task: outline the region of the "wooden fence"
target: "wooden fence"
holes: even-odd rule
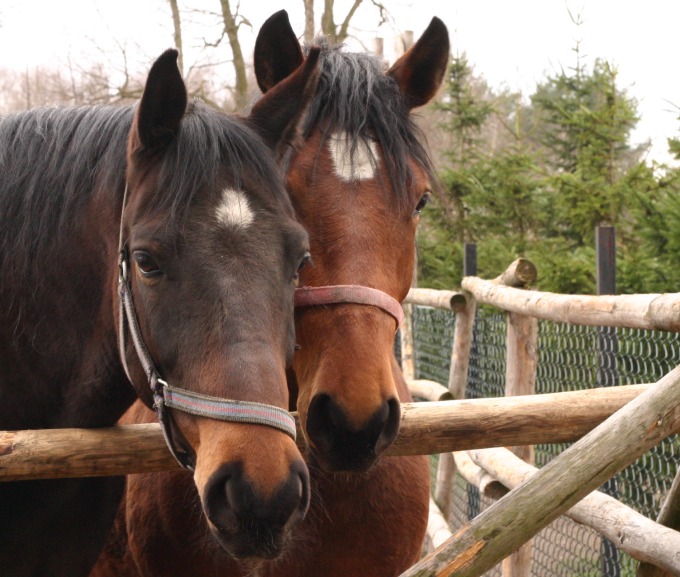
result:
[[[644,391],[629,402],[622,403],[620,409],[540,470],[534,469],[532,443],[520,442],[519,435],[506,445],[512,448],[472,449],[440,455],[429,532],[435,549],[401,577],[447,576],[478,577],[501,562],[504,577],[528,577],[531,569],[531,538],[563,513],[593,528],[639,562],[638,577],[680,575],[680,481],[677,476],[655,523],[612,498],[594,490],[665,438],[680,431],[680,366],[652,385],[639,385]],[[464,399],[477,302],[507,311],[506,364],[505,389],[507,399],[543,398],[548,395],[534,395],[537,358],[537,319],[593,326],[626,327],[680,331],[680,293],[647,295],[559,295],[520,288],[535,281],[536,270],[530,262],[520,259],[494,280],[464,277],[461,293],[412,288],[406,302],[410,305],[427,305],[456,311],[448,390],[454,399]],[[451,536],[441,511],[448,511],[456,471],[484,494],[496,499],[506,495]],[[597,409],[598,401],[589,402],[584,395],[616,390],[615,397],[628,388],[609,387],[576,394],[584,403],[584,413]],[[403,328],[402,357],[413,357],[408,319]],[[540,422],[554,433],[553,442],[559,442],[561,426]],[[414,383],[411,366],[404,367],[406,376]],[[554,410],[568,410],[567,404]],[[426,391],[420,381],[419,390]]]

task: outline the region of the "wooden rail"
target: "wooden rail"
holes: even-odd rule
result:
[[[540,395],[402,404],[402,423],[397,440],[388,451],[389,455],[431,454],[478,448],[556,442],[576,441],[627,403],[646,391],[650,385],[631,385],[620,387]],[[43,478],[102,476],[169,470],[179,467],[168,452],[157,424],[120,426],[103,429],[62,429],[0,432],[0,481],[10,481]],[[304,449],[303,435],[298,431],[299,444]]]

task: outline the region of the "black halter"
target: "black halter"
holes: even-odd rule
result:
[[[153,401],[151,407],[156,411],[166,443],[170,451],[182,467],[194,471],[195,455],[180,434],[180,443],[176,443],[173,433],[173,424],[168,407],[192,414],[225,421],[265,425],[275,428],[296,439],[296,430],[295,421],[288,411],[272,405],[243,401],[225,399],[204,395],[169,385],[162,379],[153,362],[141,334],[132,296],[129,274],[129,255],[123,239],[123,215],[126,203],[128,188],[126,183],[121,214],[119,242],[119,267],[118,284],[119,306],[119,352],[122,364],[129,380],[133,383],[126,359],[126,333],[130,333],[135,350],[146,375],[151,391]]]

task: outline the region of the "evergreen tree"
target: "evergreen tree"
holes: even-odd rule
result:
[[[547,188],[556,209],[555,232],[573,240],[575,246],[592,245],[595,226],[605,224],[616,225],[621,213],[623,199],[627,193],[626,174],[630,167],[629,136],[637,121],[636,102],[617,87],[617,70],[604,60],[595,60],[593,72],[589,74],[579,59],[575,68],[569,73],[563,71],[540,84],[530,100],[540,120],[539,142],[545,149],[546,168],[550,176]]]

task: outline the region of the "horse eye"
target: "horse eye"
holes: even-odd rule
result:
[[[303,268],[309,264],[313,263],[312,262],[311,254],[309,252],[305,252],[305,253],[299,264],[297,271],[299,273]]]
[[[423,210],[430,200],[431,196],[429,192],[426,192],[421,198],[416,206],[413,214],[416,215],[420,214],[422,210]]]
[[[300,273],[305,266],[313,262],[311,256],[309,252],[306,252],[300,262],[294,275],[294,282],[298,283]]]
[[[147,251],[138,250],[133,252],[133,257],[138,268],[143,276],[150,277],[160,275],[162,272],[154,259]]]

